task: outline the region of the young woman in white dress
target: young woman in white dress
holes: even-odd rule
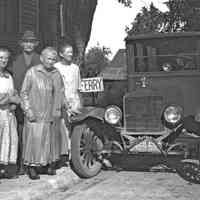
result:
[[[10,53],[7,49],[1,48],[0,49],[0,170],[0,177],[3,178],[12,178],[14,175],[15,177],[18,146],[18,141],[17,126],[16,119],[14,113],[14,111],[16,107],[16,105],[20,103],[20,99],[17,93],[14,89],[13,80],[11,76],[5,69],[8,63]]]
[[[61,60],[55,64],[55,68],[59,71],[62,77],[64,85],[64,104],[67,105],[67,112],[64,112],[64,115],[62,120],[61,121],[61,126],[62,142],[61,155],[65,155],[69,154],[70,150],[69,130],[68,129],[68,116],[71,115],[81,112],[79,111],[82,106],[81,101],[79,90],[81,82],[80,72],[79,67],[75,64],[73,62],[73,49],[71,45],[67,43],[64,43],[60,45],[59,51],[59,55],[61,58]]]

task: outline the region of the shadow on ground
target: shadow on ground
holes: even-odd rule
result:
[[[178,157],[175,156],[171,157],[168,158],[167,161],[159,154],[134,154],[135,155],[127,154],[113,154],[110,159],[111,163],[113,164],[113,168],[110,168],[114,170],[125,171],[156,171],[171,172],[175,172],[175,170],[173,168],[173,164],[174,164],[179,160]]]

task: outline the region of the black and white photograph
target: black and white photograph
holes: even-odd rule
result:
[[[200,200],[200,0],[0,0],[0,200]]]

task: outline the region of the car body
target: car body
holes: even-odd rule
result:
[[[72,118],[72,162],[77,173],[82,177],[88,178],[97,174],[105,161],[113,156],[111,155],[122,155],[131,156],[135,158],[141,156],[151,156],[153,161],[159,159],[158,163],[170,157],[174,161],[184,159],[187,151],[194,151],[196,156],[199,151],[199,140],[195,138],[182,135],[173,142],[180,143],[178,152],[176,144],[170,148],[171,155],[165,148],[166,144],[166,139],[171,134],[176,132],[175,128],[180,127],[175,123],[180,121],[185,116],[195,114],[200,104],[200,94],[199,90],[200,80],[200,33],[196,32],[190,32],[188,33],[162,33],[133,36],[126,37],[127,75],[127,91],[123,98],[123,104],[120,108],[115,105],[110,105],[104,108],[94,107],[84,108],[81,115]],[[163,117],[167,120],[174,126],[171,127],[162,121]],[[181,146],[188,147],[185,151]]]

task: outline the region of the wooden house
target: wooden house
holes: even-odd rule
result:
[[[58,25],[57,21],[59,16],[58,14],[59,4],[58,5],[59,0],[0,0],[0,46],[6,46],[15,51],[16,49],[17,42],[20,36],[24,30],[31,30],[35,31],[38,35],[40,39],[40,43],[42,46],[47,45],[55,45],[58,39]]]

